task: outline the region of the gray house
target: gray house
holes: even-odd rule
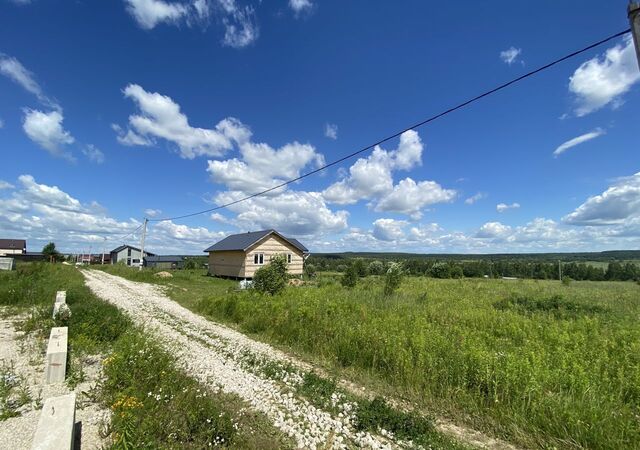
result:
[[[144,266],[147,267],[161,269],[182,269],[184,266],[184,257],[177,255],[169,255],[165,256],[146,256],[144,259]]]
[[[111,264],[116,264],[123,261],[126,265],[131,266],[139,266],[141,263],[141,249],[127,245],[123,245],[118,247],[110,252],[110,256]],[[156,256],[155,254],[145,251],[144,253],[144,257],[152,256]]]

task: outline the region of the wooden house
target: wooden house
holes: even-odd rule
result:
[[[272,256],[280,254],[285,255],[288,265],[288,272],[292,275],[302,275],[305,260],[309,253],[308,249],[296,239],[286,237],[274,230],[262,230],[264,231],[251,232],[232,235],[227,237],[205,250],[209,255],[209,275],[238,278],[253,278],[254,273],[261,267],[269,263]]]

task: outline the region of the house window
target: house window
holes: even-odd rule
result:
[[[292,254],[288,253],[290,254],[287,254],[287,263],[289,263],[290,264],[292,260]]]
[[[130,257],[131,255],[131,248],[128,248],[127,252],[127,256]]]
[[[259,265],[263,265],[264,263],[264,254],[262,253],[255,253],[254,256],[254,264]]]

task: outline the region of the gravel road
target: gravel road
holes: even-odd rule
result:
[[[172,349],[179,364],[183,366],[189,374],[214,391],[219,390],[239,396],[256,410],[265,414],[277,428],[292,438],[300,448],[347,448],[353,446],[378,449],[405,447],[408,443],[396,441],[386,432],[384,436],[355,431],[351,425],[353,405],[336,398],[338,414],[333,414],[319,409],[294,395],[294,387],[301,381],[298,372],[284,375],[279,379],[273,379],[248,366],[247,361],[275,362],[279,364],[290,365],[303,369],[307,366],[263,343],[257,342],[240,333],[202,318],[168,298],[160,286],[129,281],[97,270],[83,270],[86,283],[95,294],[125,311],[138,324],[153,332],[167,347]]]
[[[293,439],[300,448],[341,448],[358,447],[380,449],[411,447],[411,443],[398,440],[382,429],[379,435],[355,431],[352,425],[354,406],[339,395],[332,398],[333,414],[317,408],[294,394],[304,374],[315,369],[310,365],[298,360],[266,344],[254,340],[234,330],[206,319],[181,306],[166,295],[164,286],[134,282],[96,270],[82,270],[87,284],[96,295],[122,309],[138,324],[150,330],[173,351],[179,363],[193,376],[213,391],[219,390],[237,395],[272,420],[275,426]],[[472,447],[494,450],[518,450],[515,446],[472,429],[458,426],[446,420],[436,419],[436,429]],[[358,387],[342,381],[349,391],[359,391]],[[274,376],[274,366],[286,369]]]
[[[33,335],[25,336],[23,332],[16,329],[16,324],[26,319],[26,316],[14,316],[0,320],[0,366],[5,372],[9,369],[10,376],[20,379],[22,388],[28,393],[30,400],[19,409],[19,416],[0,421],[0,450],[31,450],[44,399],[69,394],[72,390],[77,394],[76,411],[76,422],[81,422],[80,445],[81,450],[91,450],[103,448],[105,442],[100,436],[100,428],[108,422],[109,412],[86,398],[82,393],[90,391],[92,387],[100,378],[100,354],[85,358],[85,380],[71,389],[64,383],[46,384],[45,379],[45,357],[43,353],[42,343],[37,341]]]

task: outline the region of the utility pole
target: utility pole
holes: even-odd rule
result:
[[[107,238],[105,237],[104,236],[103,249],[101,261],[101,265],[104,265],[105,249]]]
[[[628,16],[635,46],[638,65],[640,69],[640,2],[630,1],[628,7]]]
[[[562,262],[560,259],[558,262],[559,266],[558,265],[559,269],[559,280],[562,281]]]
[[[142,229],[140,249],[141,253],[140,257],[139,270],[142,270],[143,266],[144,254],[144,250],[145,240],[147,228],[148,219],[145,216],[143,223],[143,229]]]

